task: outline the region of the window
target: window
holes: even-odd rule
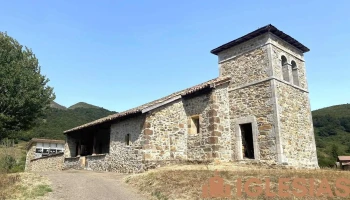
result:
[[[42,155],[45,156],[49,155],[49,149],[47,148],[45,149],[43,149],[43,151]]]
[[[199,134],[200,132],[200,124],[199,115],[194,115],[196,116],[191,116],[189,122],[188,127],[190,128],[188,129],[190,134]]]
[[[36,148],[36,153],[43,153],[43,149],[41,148]]]
[[[287,60],[285,56],[281,56],[281,63],[283,78],[284,81],[288,81],[288,82],[290,81],[289,76],[289,66]]]
[[[287,64],[287,60],[285,56],[281,56],[281,66],[283,66]]]
[[[129,147],[130,143],[130,134],[126,134],[125,139],[126,146],[127,144]]]
[[[55,154],[56,153],[56,149],[50,149],[49,153],[50,151],[50,154]]]
[[[293,84],[299,86],[299,80],[298,73],[298,69],[295,61],[293,61],[291,62],[292,68]]]

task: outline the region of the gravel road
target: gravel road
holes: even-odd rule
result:
[[[43,172],[39,174],[48,178],[52,182],[52,186],[53,192],[49,193],[49,195],[45,197],[45,199],[52,200],[77,200],[81,199],[88,200],[125,200],[137,200],[146,199],[146,197],[140,194],[133,188],[126,184],[123,178],[128,175],[108,172],[98,172],[79,170],[67,170],[69,171],[55,172]]]

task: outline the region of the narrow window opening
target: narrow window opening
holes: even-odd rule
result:
[[[281,63],[282,69],[283,79],[284,81],[288,81],[289,83],[289,66],[287,60],[285,56],[282,56],[281,59]]]
[[[196,119],[193,119],[195,127],[196,134],[197,133],[201,132],[200,131],[199,118],[194,118]]]
[[[295,61],[293,61],[291,62],[292,68],[293,84],[299,86],[299,80],[298,73],[298,69],[296,64]]]
[[[125,138],[125,142],[128,147],[130,143],[130,134],[126,134]]]
[[[190,119],[189,126],[189,133],[194,134],[199,134],[200,132],[200,126],[199,115],[194,115],[196,116],[192,116]]]
[[[252,124],[250,123],[246,123],[248,124],[241,124],[240,127],[242,139],[242,148],[243,158],[248,159],[255,159],[254,154],[254,150],[253,139]]]

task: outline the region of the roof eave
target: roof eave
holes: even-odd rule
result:
[[[212,54],[217,55],[221,52],[225,50],[240,44],[265,33],[270,32],[277,36],[301,51],[301,52],[305,53],[311,50],[290,36],[277,29],[276,27],[270,24],[269,25],[265,26],[245,35],[239,38],[229,42],[214,49],[210,51]]]

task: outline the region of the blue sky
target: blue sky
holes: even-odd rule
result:
[[[312,50],[305,55],[312,110],[338,104],[349,103],[350,97],[349,61],[350,49],[350,16],[349,11],[350,1],[338,1],[334,3],[319,0],[297,1],[201,1],[197,0],[187,1],[151,1],[137,1],[133,0],[123,1],[49,1],[45,0],[27,1],[2,1],[0,16],[0,31],[5,31],[24,45],[30,47],[38,58],[44,74],[50,79],[49,85],[53,87],[57,97],[55,101],[66,107],[82,101],[116,111],[122,111],[148,102],[185,88],[190,87],[218,76],[217,56],[208,53],[214,48],[268,24],[272,24],[284,32],[290,35]]]

